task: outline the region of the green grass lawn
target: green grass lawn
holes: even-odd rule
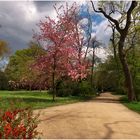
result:
[[[122,102],[125,106],[134,111],[140,113],[140,102],[129,102],[126,96],[125,96],[121,98],[121,104]]]
[[[84,99],[80,97],[56,97],[56,102],[52,101],[52,96],[47,93],[47,91],[41,91],[43,92],[35,91],[0,91],[0,109],[6,109],[13,105],[14,107],[21,108],[32,107],[33,109],[37,109],[49,107],[53,106],[66,104],[73,103],[81,101],[85,100]]]

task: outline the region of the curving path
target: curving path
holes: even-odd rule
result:
[[[40,119],[42,120],[38,128],[39,131],[43,134],[40,138],[57,139],[74,139],[86,139],[90,139],[90,138],[94,139],[98,138],[99,139],[107,138],[107,139],[111,138],[120,139],[118,138],[125,139],[136,139],[134,138],[140,139],[140,115],[128,109],[124,106],[118,102],[118,96],[114,96],[109,93],[104,93],[95,100],[87,102],[83,102],[66,105],[48,108],[49,109],[42,109]]]

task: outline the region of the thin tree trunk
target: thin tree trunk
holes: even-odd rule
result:
[[[40,93],[42,89],[41,86],[41,82],[40,81],[39,85],[40,83],[39,88]]]
[[[92,61],[91,76],[91,84],[93,87],[93,76],[94,68],[95,56],[95,49],[93,48]]]
[[[115,47],[117,47],[115,43],[115,28],[112,24],[112,28],[111,26],[112,30],[113,33],[112,34],[112,39],[111,40],[113,48],[114,59],[116,63],[117,73],[118,74],[117,78],[117,82],[118,86],[120,86],[120,82],[119,84],[120,78],[120,72],[119,63],[117,57],[117,48]]]
[[[56,55],[54,56],[53,69],[52,77],[52,81],[53,95],[53,101],[55,101],[56,93],[55,79],[55,75],[56,67]]]
[[[29,91],[33,90],[32,89],[32,85],[30,81],[29,86]]]
[[[55,86],[55,73],[53,71],[52,78],[52,82],[53,94],[53,101],[55,101],[55,93],[56,95]]]
[[[87,56],[88,52],[88,50],[90,46],[91,34],[90,34],[88,39],[88,43],[85,54],[84,59],[85,60]]]

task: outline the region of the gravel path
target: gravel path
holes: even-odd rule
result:
[[[94,101],[85,102],[77,103],[66,105],[61,106],[53,107],[46,109],[42,109],[40,119],[42,120],[38,128],[39,131],[43,134],[40,138],[57,139],[90,139],[88,138],[96,139],[96,138],[100,139],[107,138],[107,139],[111,138],[120,139],[118,138],[127,139],[133,139],[135,138],[140,139],[140,115],[128,109],[124,106],[118,102],[118,97],[114,96],[109,93],[103,93]],[[114,98],[114,103],[113,101]]]

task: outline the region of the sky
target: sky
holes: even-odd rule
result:
[[[45,16],[49,16],[54,19],[56,19],[56,14],[53,6],[56,2],[57,6],[59,6],[66,2],[56,1],[8,1],[0,1],[0,39],[7,41],[12,53],[13,53],[17,50],[25,48],[27,48],[29,43],[32,39],[33,35],[33,30],[36,31],[38,30],[37,23],[38,25],[39,21],[45,19]],[[108,26],[108,21],[101,15],[92,13],[92,11],[91,10],[92,18],[92,27],[93,35],[95,35],[97,39],[98,40],[102,42],[106,47],[108,45],[109,39],[111,35],[111,30]],[[83,5],[86,4],[85,0],[81,0],[83,1],[78,1],[78,5],[79,4]],[[84,11],[83,13],[83,17],[82,22],[86,22],[86,15],[84,18]],[[101,51],[101,57],[104,55]],[[71,1],[68,3],[72,3]]]

